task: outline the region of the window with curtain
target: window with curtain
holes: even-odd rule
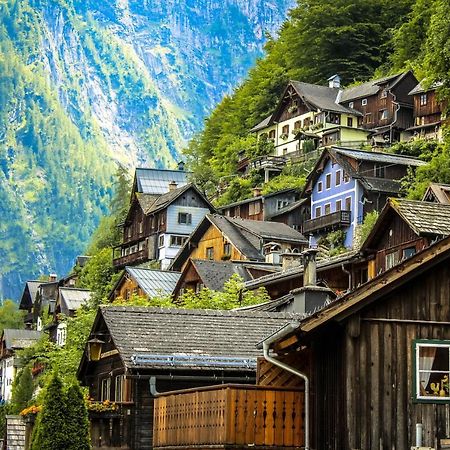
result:
[[[416,400],[450,400],[449,384],[450,368],[450,341],[419,340],[414,343],[415,354],[416,378],[415,382],[416,388]]]

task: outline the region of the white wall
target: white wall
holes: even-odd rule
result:
[[[6,358],[1,360],[2,374],[1,394],[3,401],[7,402],[11,400],[12,392],[12,384],[15,376],[16,370],[14,366],[14,358],[13,356]]]

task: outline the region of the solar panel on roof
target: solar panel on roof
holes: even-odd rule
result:
[[[173,180],[177,185],[178,187],[182,187],[188,183],[188,176],[190,172],[175,170],[142,169],[136,169],[137,190],[142,193],[151,194],[163,194],[169,192],[169,185]]]

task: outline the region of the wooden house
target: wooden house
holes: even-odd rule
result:
[[[371,232],[361,247],[361,251],[368,259],[368,277],[372,279],[375,275],[385,271],[417,253],[437,240],[450,236],[450,205],[428,202],[409,200],[400,198],[394,199],[389,198]]]
[[[431,183],[424,195],[422,201],[434,202],[444,204],[450,204],[450,185],[446,184]]]
[[[112,302],[118,298],[125,300],[130,299],[132,295],[136,295],[142,297],[150,298],[172,294],[180,278],[180,272],[158,270],[127,266],[109,295],[109,301]]]
[[[42,333],[40,331],[19,329],[4,329],[0,339],[0,402],[2,403],[11,401],[13,383],[19,366],[18,362],[15,358],[15,352],[33,345],[40,338]]]
[[[377,152],[370,152],[339,147],[325,149],[307,179],[306,185],[302,196],[310,196],[311,206],[311,219],[305,222],[303,228],[304,235],[312,234],[316,240],[333,230],[342,230],[346,233],[344,246],[351,249],[355,243],[355,233],[357,226],[361,224],[366,214],[372,211],[381,211],[388,197],[394,197],[399,195],[401,185],[400,180],[406,175],[409,168],[413,168],[426,164],[417,158],[389,153]]]
[[[205,260],[189,259],[183,270],[173,291],[173,295],[174,299],[188,290],[198,292],[205,287],[211,290],[218,291],[222,291],[225,284],[233,275],[237,275],[244,281],[252,280],[261,276],[279,271],[280,267],[271,264],[240,261],[221,261]]]
[[[321,86],[292,80],[288,84],[283,93],[274,112],[251,130],[259,139],[263,138],[272,140],[275,148],[275,155],[279,157],[290,157],[310,151],[320,146],[335,145],[338,141],[347,145],[351,142],[357,145],[366,144],[369,133],[358,126],[363,113],[339,102],[341,93],[339,76],[334,76],[329,81],[329,86]]]
[[[164,392],[225,383],[241,383],[254,384],[256,376],[256,362],[261,353],[254,345],[264,337],[298,316],[294,314],[245,312],[240,311],[194,310],[104,306],[100,308],[94,322],[85,353],[82,358],[78,371],[78,379],[89,388],[89,396],[94,399],[90,407],[91,437],[94,450],[122,449],[147,450],[154,448],[152,444],[154,419],[153,405],[155,397]],[[258,402],[259,412],[263,413],[266,392],[272,393],[270,389],[262,389]],[[108,399],[111,407],[99,411],[95,406]],[[171,436],[183,437],[183,431],[175,424]],[[235,404],[231,403],[229,408],[243,419]],[[255,386],[241,386],[238,390],[244,393]],[[285,406],[290,413],[298,408],[297,404]],[[297,433],[301,434],[300,414],[298,410]],[[211,427],[211,433],[221,425],[214,423]],[[214,389],[211,395],[205,394],[208,398],[216,398]],[[192,408],[185,405],[184,414]],[[222,385],[219,390],[225,389],[228,385]],[[210,411],[205,418],[215,414]]]
[[[413,139],[421,138],[442,140],[442,125],[444,118],[445,105],[438,100],[437,91],[441,84],[436,83],[428,88],[424,88],[424,82],[417,84],[409,93],[413,100],[414,108],[413,110],[414,122],[412,126],[406,129],[405,135]]]
[[[302,234],[285,224],[263,221],[257,221],[223,216],[216,214],[207,214],[199,224],[174,259],[171,266],[171,270],[181,270],[189,259],[205,259],[217,261],[229,260],[236,261],[279,262],[270,260],[270,255],[275,248],[279,251],[300,252],[308,243]]]
[[[215,210],[195,185],[189,183],[179,188],[174,181],[167,185],[167,192],[162,194],[156,194],[144,192],[134,192],[126,219],[123,225],[123,243],[114,249],[113,265],[117,268],[122,268],[126,265],[134,265],[153,260],[158,261],[162,269],[166,269],[175,255],[188,238],[190,234],[207,213]]]
[[[447,448],[450,437],[450,423],[448,419],[450,363],[450,329],[449,324],[450,300],[450,237],[428,247],[327,306],[294,326],[286,327],[276,335],[266,339],[263,344],[264,354],[277,364],[284,361],[284,368],[274,367],[279,371],[294,370],[308,381],[309,414],[304,421],[309,423],[310,447],[318,450],[385,449],[431,448],[436,450]],[[277,385],[283,385],[283,380],[279,377]],[[303,384],[303,380],[297,376],[298,382]]]
[[[343,106],[357,110],[360,114],[358,126],[370,131],[373,144],[379,146],[385,146],[400,140],[401,132],[413,126],[413,101],[409,93],[418,83],[412,72],[409,71],[367,82],[343,90],[340,97],[339,102]]]

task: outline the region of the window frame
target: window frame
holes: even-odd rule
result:
[[[413,387],[412,397],[414,403],[434,403],[436,404],[441,403],[448,404],[450,400],[450,392],[447,397],[425,396],[420,396],[420,392],[418,392],[420,386],[419,373],[419,346],[428,347],[446,347],[449,351],[449,380],[450,378],[450,340],[428,339],[414,339],[412,343],[413,370],[413,378],[412,389]]]
[[[426,93],[421,93],[419,99],[419,105],[422,106],[426,106],[428,102],[427,93],[425,92]]]
[[[318,218],[322,216],[321,212],[322,210],[321,206],[316,206],[315,209],[315,218]]]
[[[331,214],[332,210],[331,209],[331,203],[326,203],[324,206],[324,216]]]
[[[100,401],[111,400],[111,377],[105,377],[100,380]],[[104,398],[104,383],[106,384],[107,394],[107,398]]]
[[[362,100],[361,98],[361,106],[367,106],[368,103],[367,98],[363,98]]]
[[[341,185],[342,181],[342,170],[338,169],[340,170],[336,170],[335,175],[335,186],[337,187]]]
[[[342,200],[340,199],[338,200],[336,200],[335,205],[335,211],[338,212],[342,210]]]
[[[323,181],[318,181],[317,188],[317,192],[319,193],[323,192]]]
[[[205,258],[208,260],[214,260],[214,247],[207,247],[205,251]]]
[[[184,245],[188,238],[188,236],[180,235],[170,235],[170,241],[169,246],[172,247],[181,247]],[[181,241],[181,243],[177,243],[176,240]]]
[[[192,214],[188,212],[184,212],[180,211],[179,213],[178,211],[178,224],[183,225],[191,225],[192,223]],[[186,221],[182,221],[181,219],[182,217],[186,217]]]
[[[327,173],[325,177],[325,188],[326,190],[330,190],[331,188],[331,173]]]

